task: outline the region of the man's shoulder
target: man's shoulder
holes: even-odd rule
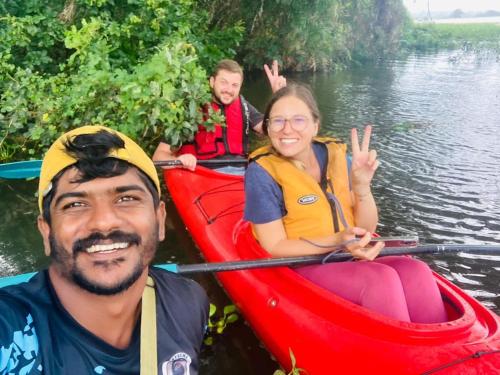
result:
[[[252,114],[252,112],[256,112],[260,114],[260,112],[256,109],[254,105],[252,105],[242,94],[241,96],[240,94],[239,99],[242,105],[248,107],[248,109]]]
[[[32,302],[34,298],[38,299],[47,297],[48,293],[47,275],[45,270],[36,273],[32,276],[21,282],[17,282],[11,285],[0,288],[0,302],[5,302],[5,300],[16,300],[22,302]]]
[[[179,274],[166,269],[163,269],[159,267],[152,266],[148,269],[151,276],[156,279],[163,279],[173,283],[184,284],[189,285],[193,283],[197,284],[196,282],[186,277]]]
[[[4,332],[5,333],[4,329],[10,327],[12,331],[18,329],[30,324],[33,320],[30,305],[25,303],[24,299],[17,298],[15,294],[5,293],[0,289],[0,311],[2,312],[0,315],[0,338]]]
[[[155,267],[151,267],[149,271],[158,286],[160,293],[174,293],[179,296],[186,295],[202,298],[206,298],[206,294],[203,288],[198,283],[193,280],[178,274]]]
[[[177,328],[182,327],[181,330],[197,334],[199,330],[203,330],[207,320],[209,302],[206,294],[203,288],[195,281],[180,275],[160,269],[155,267],[151,267],[150,274],[155,280],[157,295],[157,311],[160,316],[168,316],[167,321],[176,322]]]
[[[0,327],[12,327],[14,330],[22,326],[28,327],[33,322],[33,318],[37,313],[38,310],[42,310],[44,305],[50,306],[52,304],[47,289],[45,273],[42,271],[33,276],[29,281],[18,284],[5,287],[0,289],[0,311],[3,311],[0,315]]]

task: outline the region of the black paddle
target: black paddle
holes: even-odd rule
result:
[[[206,166],[215,165],[245,165],[249,162],[245,159],[209,159],[205,160],[201,159],[197,159],[197,164]],[[179,166],[183,163],[179,160],[165,160],[163,161],[154,161],[154,165],[158,167],[169,166]]]
[[[294,267],[322,263],[327,254],[282,258],[272,258],[215,263],[206,263],[186,265],[178,265],[174,263],[155,265],[156,267],[180,274],[232,271],[260,268],[265,268],[285,266]],[[437,254],[444,253],[461,252],[500,255],[500,245],[495,245],[438,244],[434,245],[428,245],[405,247],[396,247],[384,248],[378,256],[401,255]],[[36,272],[0,278],[0,288],[10,285],[28,281]],[[339,262],[353,259],[349,253],[336,253],[328,256],[327,262]]]
[[[320,264],[327,257],[326,262],[340,262],[354,259],[349,253],[341,252],[343,253],[325,254],[295,257],[279,258],[272,258],[214,263],[207,263],[180,265],[172,264],[156,265],[156,267],[163,268],[181,274],[230,271],[285,266],[294,267],[315,264]],[[457,245],[451,244],[426,245],[407,247],[392,247],[383,249],[378,256],[405,255],[437,254],[444,253],[461,252],[500,255],[500,245],[469,245],[461,244]]]

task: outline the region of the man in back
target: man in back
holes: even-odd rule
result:
[[[165,235],[165,205],[160,199],[160,186],[156,170],[151,160],[137,144],[121,133],[99,126],[84,126],[64,134],[51,146],[44,159],[40,173],[38,227],[43,238],[45,253],[52,258],[49,268],[36,274],[29,282],[0,289],[0,374],[158,374],[171,375],[172,364],[183,361],[186,370],[179,374],[197,374],[199,353],[207,320],[208,300],[202,288],[193,281],[150,266],[158,245]]]
[[[262,114],[240,95],[243,79],[243,71],[240,65],[232,60],[220,60],[209,80],[212,93],[212,101],[210,105],[213,110],[222,112],[226,120],[226,126],[215,125],[214,131],[208,131],[204,126],[199,125],[193,141],[185,144],[177,150],[173,150],[170,145],[164,142],[160,142],[153,156],[153,160],[179,160],[185,168],[194,170],[197,160],[238,158],[246,158],[248,153],[249,137],[249,131],[252,130],[258,133],[262,133]],[[263,66],[273,92],[286,85],[286,79],[279,75],[277,61],[273,61],[272,67]],[[229,172],[230,168],[225,168],[220,170]],[[207,107],[203,111],[207,113]]]

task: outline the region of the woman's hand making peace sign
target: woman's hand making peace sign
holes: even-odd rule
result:
[[[361,149],[359,143],[357,130],[354,127],[351,131],[352,157],[351,174],[351,179],[352,189],[355,194],[359,196],[362,196],[370,193],[370,184],[375,172],[378,167],[379,163],[377,159],[377,154],[375,150],[369,150],[370,139],[372,130],[372,126],[368,124],[365,128]]]

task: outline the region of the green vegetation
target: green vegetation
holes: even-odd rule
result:
[[[96,0],[75,0],[44,2],[36,0],[17,1],[7,0],[0,5],[0,146],[0,161],[39,157],[59,134],[81,124],[104,124],[128,134],[150,151],[164,136],[173,144],[178,144],[192,135],[198,124],[203,122],[199,107],[210,99],[205,68],[211,66],[222,57],[233,55],[244,31],[238,23],[214,30],[207,30],[208,12],[197,10],[196,2],[189,0],[130,0],[126,1]]]
[[[329,70],[343,67],[353,61],[372,60],[391,54],[397,49],[402,28],[408,17],[401,0],[221,0],[200,0],[200,4],[210,11],[210,27],[231,26],[234,20],[242,20],[245,27],[244,37],[238,52],[239,60],[244,62],[245,66],[252,69],[261,69],[263,63],[276,58],[286,70],[302,71]]]
[[[289,348],[289,353],[291,361],[292,368],[291,368],[290,372],[286,373],[285,371],[281,369],[277,370],[272,374],[275,375],[296,375],[307,374],[307,371],[303,369],[296,366],[296,359],[291,348]]]
[[[409,25],[402,36],[401,46],[408,50],[412,50],[423,51],[431,49],[481,48],[495,49],[500,51],[500,25],[488,23],[474,24],[441,24],[428,23],[424,24],[417,24]]]
[[[40,158],[46,149],[62,132],[82,124],[104,124],[128,134],[151,152],[161,138],[176,146],[191,138],[199,123],[203,123],[210,128],[221,117],[212,113],[204,120],[198,108],[211,99],[206,74],[219,59],[236,57],[248,69],[262,69],[262,64],[276,58],[286,70],[303,71],[339,69],[353,62],[372,61],[394,54],[398,49],[404,25],[410,23],[401,0],[81,0],[55,0],[48,2],[36,0],[5,0],[0,3],[0,137],[0,162],[30,158]]]

